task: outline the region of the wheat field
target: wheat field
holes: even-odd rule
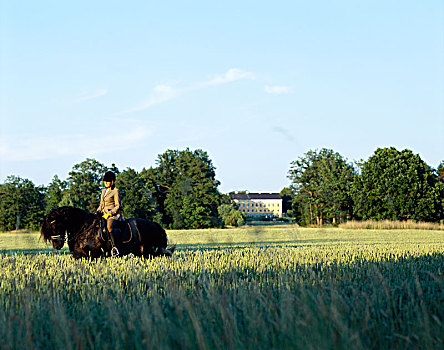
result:
[[[178,247],[174,257],[147,260],[131,257],[93,261],[72,259],[66,249],[56,252],[43,244],[36,233],[0,234],[0,338],[0,348],[13,349],[28,347],[43,349],[273,349],[435,349],[444,347],[444,287],[444,232],[436,230],[369,230],[301,228],[289,225],[272,227],[248,227],[220,230],[168,231],[169,240]]]

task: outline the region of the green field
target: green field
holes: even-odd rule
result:
[[[169,240],[178,247],[174,258],[159,258],[148,260],[131,257],[93,261],[73,261],[66,249],[56,253],[39,241],[38,234],[0,234],[0,323],[0,348],[89,349],[221,349],[291,348],[296,349],[435,349],[444,348],[444,232],[429,230],[376,230],[312,229],[290,226],[254,227],[222,230],[168,231]]]

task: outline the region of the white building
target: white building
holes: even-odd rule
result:
[[[277,217],[281,218],[282,216],[283,200],[279,193],[230,193],[230,198],[239,205],[239,210],[243,213],[245,213],[247,217],[266,217],[264,216],[273,217]]]

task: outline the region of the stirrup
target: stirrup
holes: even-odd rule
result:
[[[111,250],[111,257],[115,257],[119,255],[119,251],[118,251],[117,247],[114,246]]]

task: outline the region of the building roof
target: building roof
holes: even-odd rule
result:
[[[234,200],[243,200],[262,199],[262,200],[269,199],[282,199],[282,198],[279,193],[230,193],[230,198]]]

